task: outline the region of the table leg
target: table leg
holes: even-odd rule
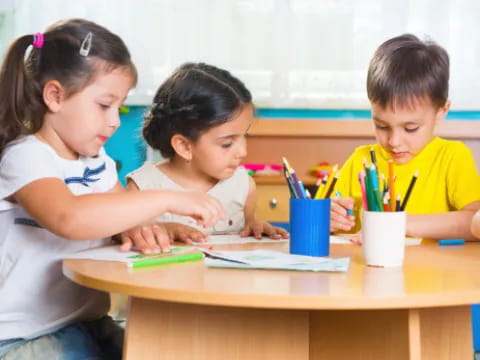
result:
[[[309,356],[308,311],[296,311],[221,307],[173,303],[145,299],[131,298],[125,339],[124,358],[128,360],[137,359],[147,360],[152,359],[172,359],[176,360],[189,359],[210,359],[245,359],[306,360]]]

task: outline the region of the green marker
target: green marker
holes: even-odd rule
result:
[[[203,253],[188,253],[184,254],[169,256],[139,260],[129,263],[128,266],[132,268],[137,268],[150,266],[155,265],[171,263],[202,259],[203,257]]]

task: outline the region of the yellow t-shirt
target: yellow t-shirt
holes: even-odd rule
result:
[[[406,164],[395,164],[394,171],[396,176],[395,187],[395,194],[401,194],[402,202],[414,173],[418,170],[419,174],[407,204],[406,211],[411,214],[431,214],[459,210],[471,203],[480,200],[480,176],[477,171],[471,150],[461,141],[454,141],[438,138],[434,138],[419,154]],[[341,192],[343,197],[353,197],[355,201],[355,211],[356,227],[350,232],[357,232],[360,228],[361,190],[358,175],[363,168],[363,158],[371,164],[370,151],[371,147],[375,150],[378,175],[383,173],[388,180],[388,160],[392,157],[378,144],[358,147],[342,167],[335,189]]]

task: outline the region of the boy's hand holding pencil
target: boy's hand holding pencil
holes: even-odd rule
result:
[[[350,231],[355,225],[355,217],[353,216],[354,198],[344,198],[336,196],[336,197],[331,198],[331,208],[330,215],[331,219],[330,224],[330,231],[333,232],[340,230],[343,231]]]

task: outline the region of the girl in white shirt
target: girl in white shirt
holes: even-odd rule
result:
[[[192,216],[202,225],[209,226],[224,216],[221,204],[212,197],[200,192],[157,190],[134,192],[125,192],[118,181],[114,163],[103,150],[103,145],[119,126],[119,108],[136,82],[136,71],[127,48],[119,37],[97,24],[79,18],[54,24],[44,33],[23,36],[14,41],[6,55],[0,74],[0,353],[1,359],[121,359],[123,332],[106,316],[109,306],[108,294],[84,288],[63,277],[61,261],[66,254],[104,244],[112,235],[126,230],[165,212]],[[153,235],[153,246],[169,246],[158,242],[166,238]],[[158,227],[144,230],[154,234],[161,232]]]

